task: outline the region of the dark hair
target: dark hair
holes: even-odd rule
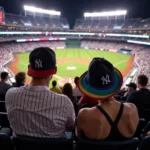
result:
[[[57,81],[53,80],[55,81],[52,81],[52,84],[54,88],[57,84]]]
[[[74,79],[74,83],[77,85],[79,78],[80,77],[75,77]]]
[[[144,75],[139,75],[138,78],[138,84],[140,84],[142,86],[146,86],[148,83],[148,77]]]
[[[66,83],[63,87],[63,94],[67,96],[72,100],[73,98],[73,89],[71,84],[70,83]]]
[[[7,79],[8,75],[9,75],[8,72],[1,72],[1,79],[3,80]]]
[[[18,72],[15,76],[16,83],[19,84],[24,84],[26,77],[26,73],[24,72]]]

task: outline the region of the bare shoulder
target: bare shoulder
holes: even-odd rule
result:
[[[132,103],[124,103],[125,108],[128,109],[137,109],[136,106]]]
[[[134,104],[130,103],[124,103],[124,107],[126,112],[126,114],[134,114],[132,113],[136,114],[137,113],[138,114],[137,108]]]
[[[84,108],[80,110],[78,114],[78,117],[81,117],[88,116],[88,115],[92,110],[92,108]]]

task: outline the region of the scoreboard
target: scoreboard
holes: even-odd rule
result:
[[[5,15],[4,8],[0,6],[0,24],[5,23]]]
[[[4,21],[3,18],[3,13],[4,12],[0,11],[0,24]]]

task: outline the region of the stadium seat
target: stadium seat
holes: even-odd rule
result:
[[[132,139],[128,139],[130,140],[115,142],[117,141],[107,141],[91,140],[85,140],[81,139],[77,142],[76,146],[76,150],[85,150],[83,149],[88,150],[136,150],[138,146],[139,142],[139,139],[138,138],[134,138]]]
[[[0,125],[1,127],[10,128],[9,122],[7,117],[7,113],[0,112]]]
[[[0,112],[6,112],[5,103],[4,101],[0,101]]]
[[[139,146],[137,150],[150,150],[150,136],[145,136],[147,137],[144,137],[141,141]]]
[[[0,94],[0,99],[1,101],[5,101],[5,94]]]
[[[7,135],[0,133],[0,150],[14,150],[14,145],[10,137]]]
[[[29,137],[19,136],[14,136],[12,139],[15,145],[16,150],[58,150],[56,149],[61,150],[71,150],[73,149],[73,145],[72,140],[64,139],[54,139],[38,138]]]
[[[143,133],[148,133],[146,132],[150,131],[150,120],[145,127],[144,126]]]
[[[150,114],[149,116],[150,112],[150,109],[139,109],[138,112],[139,112],[139,116],[140,118],[144,118],[146,121],[146,122],[150,121]]]
[[[140,137],[141,133],[142,133],[144,128],[146,124],[146,123],[145,119],[141,118],[139,121],[139,123],[135,134],[134,137]]]

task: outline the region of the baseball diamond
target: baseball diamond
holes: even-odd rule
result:
[[[104,58],[108,60],[117,68],[122,72],[123,76],[127,75],[127,73],[131,70],[133,66],[132,61],[133,63],[133,56],[117,53],[105,51],[91,50],[87,50],[79,48],[70,48],[66,49],[60,50],[55,50],[56,55],[57,59],[57,63],[58,71],[56,75],[54,75],[53,79],[57,80],[61,87],[64,83],[68,82],[72,84],[73,84],[73,79],[75,76],[79,76],[83,73],[88,69],[88,65],[94,56],[95,57],[100,57]],[[21,71],[27,72],[27,67],[29,63],[28,57],[29,55],[29,53],[22,53],[24,54],[20,54],[14,55],[15,61],[8,67],[15,73]],[[30,81],[30,77],[27,77],[27,81],[25,82],[29,83]]]

